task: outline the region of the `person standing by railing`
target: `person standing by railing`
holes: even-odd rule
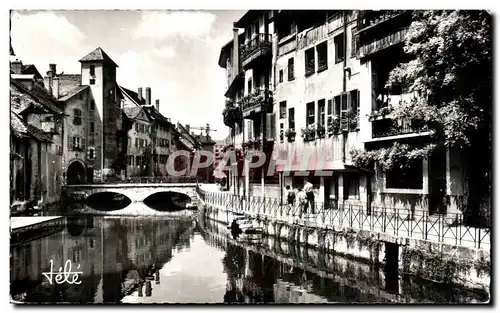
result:
[[[310,213],[313,214],[315,213],[314,206],[315,205],[314,200],[315,200],[314,198],[313,185],[307,180],[304,186],[304,191],[306,194],[307,200],[309,205]]]
[[[293,207],[295,203],[295,198],[296,198],[294,190],[288,185],[285,187],[287,191],[287,216]]]
[[[308,204],[306,192],[302,189],[298,189],[298,202],[299,214],[299,218],[302,218],[303,213],[307,213],[307,210]]]

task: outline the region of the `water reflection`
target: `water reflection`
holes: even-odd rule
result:
[[[249,240],[233,239],[226,226],[215,223],[195,222],[188,217],[144,218],[67,217],[66,229],[54,234],[11,247],[11,296],[14,300],[33,303],[229,303],[260,303],[383,302],[467,302],[487,300],[486,295],[465,290],[406,278],[400,281],[386,277],[383,272],[374,270],[367,265],[284,242],[280,242],[265,238]],[[83,273],[81,285],[56,284],[50,285],[41,273],[47,271],[51,258],[54,262],[54,268],[60,268],[68,258],[75,264],[81,264]]]

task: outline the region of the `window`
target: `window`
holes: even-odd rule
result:
[[[351,58],[352,58],[356,57],[357,54],[358,42],[357,43],[358,39],[356,35],[355,36],[356,28],[357,27],[353,27],[351,30]]]
[[[141,164],[141,157],[140,156],[136,156],[135,158],[136,160],[135,164],[136,166],[140,166]]]
[[[284,73],[283,75],[283,70],[280,70],[279,73],[279,83],[282,83],[284,78],[283,77]]]
[[[349,122],[350,127],[349,125],[351,131],[355,131],[355,130],[359,129],[359,117],[360,113],[359,102],[360,91],[358,90],[354,90],[350,91],[350,98],[351,102],[349,110],[353,112],[351,114],[350,116],[353,120]]]
[[[307,76],[312,75],[315,71],[315,57],[314,48],[311,48],[305,51],[305,75]]]
[[[94,122],[90,122],[90,133],[94,133],[95,129],[94,130],[95,127]]]
[[[134,156],[130,156],[129,154],[128,159],[128,165],[134,165]]]
[[[91,160],[95,159],[95,150],[94,148],[90,148],[89,151],[89,159],[91,159]]]
[[[318,57],[318,70],[316,71],[320,72],[326,70],[328,67],[327,48],[327,41],[321,43],[316,46],[316,49]]]
[[[294,80],[294,58],[290,58],[288,61],[288,81],[290,81]]]
[[[359,173],[353,173],[355,172],[351,173],[344,173],[343,179],[344,187],[344,199],[360,199],[359,186],[360,177],[359,179]]]
[[[72,150],[80,150],[82,147],[81,143],[81,138],[76,136],[73,136],[72,139]]]
[[[81,110],[79,109],[74,109],[73,112],[74,117],[73,118],[73,124],[76,125],[81,125],[82,121],[81,116]]]
[[[325,99],[322,99],[318,101],[318,115],[319,113],[318,120],[318,124],[324,127],[325,127]]]
[[[90,75],[93,76],[95,75],[95,65],[90,65]]]
[[[95,109],[95,104],[94,100],[90,100],[90,111],[94,111]]]
[[[413,161],[406,167],[401,168],[399,167],[394,167],[393,169],[385,171],[386,184],[386,188],[403,189],[423,189],[423,159],[418,159]]]
[[[248,94],[251,94],[252,92],[252,79],[249,79],[247,83],[248,90]]]
[[[90,85],[95,85],[95,79],[90,79],[89,81]]]
[[[280,101],[280,119],[285,118],[286,118],[286,101],[282,101],[281,103]]]
[[[307,103],[306,110],[307,110],[306,119],[306,127],[315,123],[315,102],[309,102],[311,103]]]
[[[295,129],[295,125],[294,112],[294,108],[289,108],[288,113],[288,125],[289,129]]]
[[[334,37],[335,51],[335,63],[338,63],[343,61],[345,56],[344,51],[344,33],[342,33]]]

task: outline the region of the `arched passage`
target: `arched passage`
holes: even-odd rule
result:
[[[149,207],[159,211],[172,211],[181,210],[186,208],[186,204],[191,201],[191,197],[184,193],[180,193],[171,191],[166,191],[162,192],[158,192],[151,195],[146,198],[143,202]]]
[[[86,171],[84,166],[82,162],[75,160],[70,163],[67,170],[67,176],[66,174],[67,184],[69,185],[73,185],[82,184],[86,182]]]

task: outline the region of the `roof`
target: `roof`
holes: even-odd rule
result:
[[[78,86],[69,91],[66,95],[62,97],[60,96],[58,100],[61,101],[66,101],[83,91],[90,87],[91,86],[85,85],[81,85],[83,86]]]
[[[256,20],[258,16],[264,12],[264,10],[249,10],[236,22],[234,24],[235,27],[241,28],[245,28]]]
[[[82,86],[81,83],[81,75],[79,74],[59,74],[61,75],[57,75],[57,77],[59,81],[59,98],[65,97],[73,90],[78,87]]]
[[[50,95],[43,89],[34,88],[30,91],[25,88],[20,84],[11,79],[10,84],[10,96],[11,110],[18,114],[33,106],[38,109],[50,112],[59,115],[64,115],[63,109],[58,106],[54,98]]]
[[[226,60],[229,56],[229,54],[233,45],[234,39],[235,38],[233,38],[224,45],[221,49],[220,56],[219,54],[219,59],[218,63],[221,68],[226,68],[227,64],[226,65]],[[243,42],[244,40],[244,33],[240,33],[238,37],[239,43]]]
[[[196,135],[195,138],[203,145],[214,145],[217,143],[211,139],[211,137],[206,135],[200,134],[201,135]]]
[[[11,129],[14,135],[19,138],[33,138],[39,141],[52,142],[51,137],[41,130],[36,127],[29,124],[25,123],[19,115],[11,111],[11,116],[10,123]]]
[[[144,98],[140,99],[139,100],[138,93],[126,88],[122,86],[118,85],[119,89],[121,89],[122,93],[126,95],[128,97],[138,105],[142,105],[145,104],[145,100]]]
[[[102,48],[99,47],[94,50],[78,61],[81,62],[85,62],[100,61],[109,62],[118,67],[118,65],[106,54]]]
[[[11,74],[11,78],[17,80],[25,80],[23,79],[30,80],[34,80],[35,76],[34,74]]]
[[[127,117],[131,119],[135,119],[140,113],[143,109],[141,106],[127,106],[122,108]]]
[[[36,79],[43,79],[42,75],[40,73],[37,69],[35,65],[31,64],[25,64],[23,65],[22,66],[22,73],[25,74],[32,74],[34,75]]]
[[[143,106],[144,109],[146,109],[152,118],[162,123],[172,127],[173,129],[174,127],[174,125],[170,122],[171,121],[167,118],[157,110],[156,109],[153,105],[149,105],[147,106]]]

